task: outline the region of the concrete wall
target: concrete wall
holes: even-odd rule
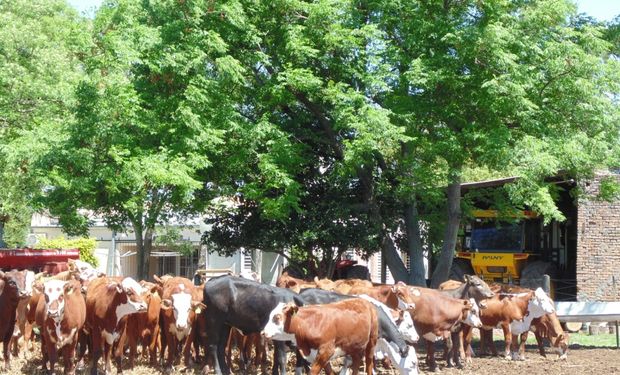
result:
[[[582,301],[620,301],[620,201],[610,202],[597,200],[601,179],[611,176],[620,182],[620,175],[607,172],[598,174],[596,178],[583,185],[588,197],[579,201],[577,219],[577,300]]]

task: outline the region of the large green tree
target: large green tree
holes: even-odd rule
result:
[[[371,98],[384,88],[393,75],[380,56],[384,51],[375,44],[385,37],[370,21],[371,17],[367,4],[353,1],[286,1],[264,2],[241,1],[235,3],[241,11],[238,18],[228,17],[229,4],[216,9],[214,17],[224,14],[230,19],[226,41],[231,47],[231,53],[247,67],[244,115],[248,120],[245,138],[244,168],[237,171],[227,189],[240,195],[237,204],[215,212],[210,222],[215,227],[204,239],[214,243],[216,248],[232,251],[240,246],[278,252],[285,255],[288,249],[297,260],[309,260],[314,272],[330,275],[335,259],[349,249],[368,255],[379,250],[384,233],[381,208],[376,202],[379,196],[391,196],[391,192],[383,192],[376,182],[381,176],[380,169],[392,163],[404,138],[402,128],[390,122],[389,113]]]
[[[9,246],[23,245],[34,207],[33,198],[43,186],[42,172],[33,167],[34,160],[46,151],[51,143],[58,137],[60,124],[72,118],[71,107],[75,100],[74,92],[77,82],[84,76],[80,59],[88,42],[88,23],[81,19],[74,10],[61,0],[17,0],[0,3],[0,221],[5,223],[5,240]]]
[[[69,232],[82,234],[88,226],[88,213],[102,216],[110,228],[117,230],[133,229],[137,243],[139,277],[148,278],[149,255],[156,227],[197,214],[205,202],[206,184],[199,178],[225,149],[224,140],[239,115],[232,109],[235,104],[235,87],[239,86],[241,66],[229,56],[220,36],[208,27],[200,28],[198,24],[209,9],[189,2],[160,2],[108,1],[100,8],[94,20],[92,48],[85,61],[89,77],[81,82],[77,91],[78,102],[75,108],[75,120],[65,123],[62,138],[41,164],[50,170],[49,186],[43,201]]]

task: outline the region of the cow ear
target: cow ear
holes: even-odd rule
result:
[[[470,278],[469,279],[469,275],[465,274],[463,277],[463,281],[466,283],[468,283]]]
[[[203,304],[203,303],[196,301],[192,301],[192,307],[194,311],[196,314],[200,314],[205,308],[206,310],[206,305]]]
[[[150,290],[151,293],[155,295],[157,295],[161,297],[161,286],[158,285],[154,285]]]
[[[171,308],[172,306],[172,301],[169,299],[162,299],[161,304],[161,309],[163,310],[167,310]]]
[[[296,305],[292,303],[288,303],[283,309],[283,315],[293,316],[294,315],[298,312],[299,307]]]
[[[117,293],[121,293],[123,292],[123,288],[122,287],[119,283],[115,282],[111,282],[113,283],[108,284],[108,287],[107,285],[109,291],[113,291],[114,289]]]
[[[67,284],[66,288],[65,286],[65,291],[64,291],[66,295],[70,295],[74,292],[74,288],[72,284]]]
[[[156,283],[163,286],[163,280],[161,278],[154,274],[153,277]]]
[[[44,292],[44,284],[40,281],[38,280],[33,283],[33,290],[34,288],[37,292],[42,293]]]

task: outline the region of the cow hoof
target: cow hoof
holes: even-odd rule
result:
[[[560,360],[567,360],[567,354],[565,353],[560,356],[559,357]]]

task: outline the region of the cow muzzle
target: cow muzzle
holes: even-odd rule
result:
[[[59,309],[55,310],[48,310],[48,317],[49,317],[55,320],[59,319],[62,315],[63,311]]]

